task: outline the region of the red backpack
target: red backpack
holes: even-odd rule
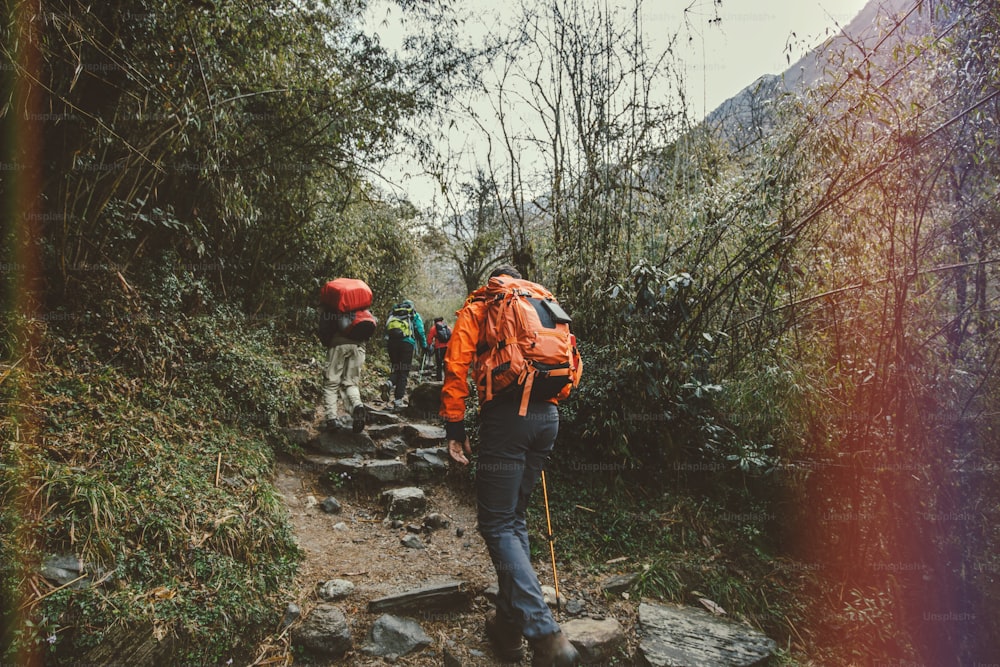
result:
[[[485,318],[480,329],[480,340],[477,347],[476,380],[486,402],[498,395],[521,391],[519,415],[525,415],[530,398],[541,400],[566,397],[578,383],[582,372],[582,365],[574,336],[569,329],[570,318],[547,289],[530,281],[503,276],[492,277],[486,286],[477,291],[473,298],[487,303]]]
[[[370,287],[363,280],[347,278],[338,278],[328,282],[321,288],[320,297],[321,302],[337,313],[346,313],[370,308],[373,297]]]
[[[372,290],[363,280],[347,278],[339,278],[328,282],[320,290],[320,300],[326,312],[321,312],[320,329],[320,338],[328,346],[334,335],[338,334],[359,342],[369,339],[374,333],[378,322],[369,309],[372,303]]]

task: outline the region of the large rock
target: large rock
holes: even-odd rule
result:
[[[747,667],[764,662],[776,650],[776,643],[755,629],[713,616],[703,610],[686,607],[642,603],[639,607],[638,632],[640,641],[636,664],[652,667]]]
[[[368,635],[368,641],[362,650],[371,655],[386,657],[391,656],[400,657],[412,652],[430,645],[432,640],[417,622],[407,618],[402,618],[387,614],[383,614],[375,621]]]
[[[313,609],[302,623],[293,633],[293,643],[312,655],[320,657],[336,659],[342,656],[352,648],[352,643],[350,629],[347,619],[342,611],[334,605],[320,604]]]
[[[335,456],[371,455],[375,453],[375,445],[372,439],[364,432],[356,434],[350,431],[339,431],[321,431],[308,442],[308,446],[315,451],[328,455]]]
[[[382,503],[387,509],[389,517],[408,517],[423,512],[427,504],[426,496],[422,489],[414,487],[404,487],[384,491],[381,496]]]
[[[625,645],[626,638],[621,624],[615,619],[594,620],[588,618],[571,620],[562,624],[562,630],[577,649],[581,656],[582,664],[609,664],[620,648]]]

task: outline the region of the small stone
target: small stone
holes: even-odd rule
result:
[[[342,506],[336,498],[330,496],[320,503],[320,507],[324,512],[333,514],[342,512]]]
[[[301,608],[293,602],[288,604],[285,611],[281,625],[281,629],[283,630],[287,628],[293,623],[301,617]]]
[[[344,531],[348,530],[348,525],[344,522],[338,522],[332,526],[333,530],[340,531]]]
[[[457,527],[455,533],[456,537],[460,538],[464,536],[465,532],[464,528],[460,527]]]
[[[390,522],[390,527],[394,529],[398,529],[403,528],[404,524],[404,522],[400,520],[396,519]]]
[[[582,601],[577,599],[572,599],[567,602],[565,609],[568,614],[576,616],[581,614],[584,610],[584,605]]]
[[[554,587],[548,586],[542,586],[541,589],[543,594],[543,598],[546,604],[551,607],[557,607],[557,599]],[[566,598],[560,595],[558,599],[558,607],[564,607],[566,603]]]
[[[341,579],[332,579],[320,584],[317,591],[317,595],[322,599],[329,601],[338,600],[346,597],[352,593],[355,588],[354,584],[349,581]]]
[[[431,513],[426,516],[423,521],[423,525],[430,530],[434,530],[447,527],[451,524],[447,517],[439,513]]]
[[[639,578],[639,573],[629,573],[612,576],[602,584],[602,588],[606,593],[613,594],[619,594],[627,592]]]
[[[401,544],[407,548],[416,549],[425,549],[426,547],[422,542],[415,534],[409,534],[401,539]]]
[[[307,495],[305,501],[305,507],[307,510],[317,506],[318,505],[318,501],[315,497],[311,495]]]
[[[422,532],[422,526],[417,525],[412,523],[406,525],[406,531],[412,533],[418,533]]]

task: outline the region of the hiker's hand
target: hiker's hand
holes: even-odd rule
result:
[[[464,466],[469,464],[468,455],[471,455],[471,446],[469,438],[465,437],[464,443],[457,440],[449,440],[448,447],[450,457],[456,462]]]

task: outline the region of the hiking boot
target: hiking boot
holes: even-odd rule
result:
[[[367,414],[367,410],[364,404],[359,404],[352,410],[352,429],[353,433],[357,434],[362,432],[366,424]]]
[[[380,388],[380,396],[383,403],[388,403],[394,386],[391,380],[387,380]]]
[[[406,407],[406,401],[402,398],[398,398],[393,401],[392,408],[396,411],[401,410]]]
[[[533,652],[531,667],[576,667],[581,660],[578,652],[563,632],[558,632],[529,641]]]
[[[495,611],[487,615],[485,622],[485,633],[496,655],[504,662],[518,662],[524,657],[524,649],[522,645],[521,633],[515,626],[499,618]]]
[[[330,418],[325,421],[325,429],[329,432],[335,432],[346,429],[346,426],[342,420],[338,417],[339,418]]]

